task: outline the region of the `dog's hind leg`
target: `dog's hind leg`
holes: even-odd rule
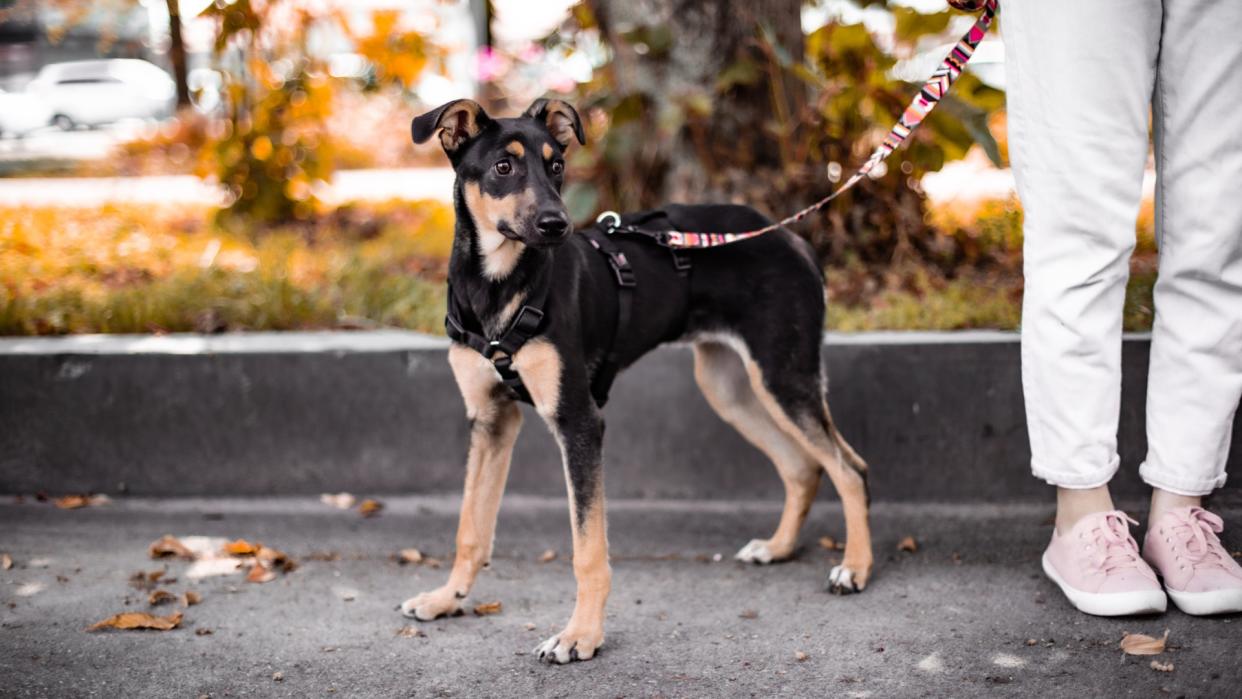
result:
[[[842,502],[846,527],[846,541],[843,562],[830,572],[828,586],[832,592],[840,594],[860,591],[865,587],[871,572],[873,561],[869,523],[869,496],[867,486],[867,465],[836,430],[827,406],[817,338],[813,345],[807,345],[803,357],[796,347],[761,346],[762,352],[751,352],[745,342],[738,342],[736,348],[742,356],[751,385],[760,402],[780,427],[797,441],[826,471]]]
[[[475,351],[456,344],[449,349],[449,361],[464,399],[471,426],[471,441],[467,462],[466,477],[457,535],[455,560],[447,583],[441,587],[406,600],[401,606],[403,615],[423,621],[460,612],[460,605],[469,592],[479,572],[490,560],[498,511],[508,474],[511,454],[522,420],[520,410],[506,394],[491,363]]]
[[[701,341],[695,345],[695,377],[708,402],[720,416],[773,462],[785,486],[785,503],[777,529],[770,538],[751,540],[734,557],[752,563],[764,564],[789,558],[796,546],[798,535],[817,491],[822,471],[819,465],[793,437],[785,432],[764,407],[753,389],[741,356],[723,342]]]

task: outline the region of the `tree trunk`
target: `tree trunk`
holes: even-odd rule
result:
[[[166,0],[169,17],[170,55],[176,89],[178,108],[189,107],[191,103],[188,85],[187,58],[182,32],[182,26],[179,8],[179,0]]]
[[[792,166],[788,135],[804,102],[803,86],[785,81],[779,71],[770,70],[770,49],[760,37],[764,34],[793,61],[801,61],[803,50],[801,19],[802,0],[588,0],[600,26],[615,54],[617,86],[625,92],[636,88],[660,101],[679,102],[690,95],[704,94],[710,98],[711,111],[705,114],[682,106],[685,121],[668,153],[667,168],[658,192],[662,201],[737,201],[769,208],[762,188],[765,178],[780,177],[783,169]],[[665,32],[667,47],[652,47],[630,40],[634,27],[645,27],[653,37]],[[746,66],[751,79],[737,81],[717,93],[720,77],[740,63]],[[668,105],[648,105],[655,112]]]

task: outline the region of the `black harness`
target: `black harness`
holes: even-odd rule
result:
[[[529,392],[512,364],[513,356],[525,343],[544,331],[545,309],[551,283],[549,274],[534,295],[527,298],[505,330],[497,338],[488,338],[473,315],[458,300],[450,286],[448,290],[446,325],[447,335],[454,341],[467,345],[491,361],[514,398],[522,402],[533,403]],[[616,234],[637,234],[652,240],[652,233],[638,228],[640,224],[665,215],[660,211],[654,211],[623,227],[620,217],[615,214],[601,216],[596,224],[581,231],[593,248],[604,256],[618,285],[618,303],[617,326],[612,345],[598,369],[590,388],[596,406],[603,407],[607,401],[611,386],[620,370],[626,347],[626,332],[633,314],[633,295],[637,284],[633,269],[624,253],[609,237]],[[680,276],[688,277],[691,266],[687,253],[670,248],[675,268]]]

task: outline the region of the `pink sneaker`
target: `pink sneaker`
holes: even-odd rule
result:
[[[1120,510],[1089,515],[1081,519],[1066,535],[1059,535],[1055,529],[1050,543],[1042,558],[1043,570],[1050,579],[1057,584],[1075,607],[1085,613],[1101,616],[1116,616],[1165,612],[1168,601],[1154,573],[1140,555],[1137,543],[1129,533],[1128,523],[1136,523]]]
[[[1242,568],[1225,550],[1217,536],[1223,529],[1222,518],[1199,507],[1186,507],[1169,511],[1151,525],[1145,539],[1143,553],[1146,560],[1159,571],[1168,594],[1183,612],[1194,615],[1203,615],[1242,612]]]

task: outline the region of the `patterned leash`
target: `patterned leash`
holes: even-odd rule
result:
[[[883,161],[902,143],[936,106],[960,75],[993,22],[999,0],[983,0],[981,15],[926,82],[882,143],[870,157],[841,187],[819,201],[780,221],[760,229],[743,232],[727,232],[641,231],[621,226],[621,218],[616,212],[608,211],[597,216],[597,222],[604,225],[608,233],[621,232],[643,233],[652,237],[660,244],[672,248],[698,249],[722,246],[768,233],[796,222],[821,209],[836,198],[853,187]]]

